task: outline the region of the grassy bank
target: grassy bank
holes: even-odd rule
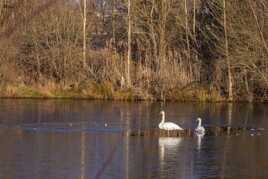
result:
[[[226,96],[235,101],[268,101],[268,49],[267,45],[268,29],[268,12],[268,1],[255,1],[244,6],[238,1],[226,1],[225,7],[220,0],[197,1],[196,7],[178,0],[151,3],[155,1],[136,1],[130,4],[125,1],[117,1],[113,3],[106,3],[105,8],[93,5],[87,6],[87,21],[81,14],[81,6],[70,1],[18,0],[6,0],[0,2],[0,97],[21,98],[75,98],[129,100],[160,100],[185,101],[226,101]],[[131,5],[131,11],[126,11]],[[237,12],[241,12],[238,17]],[[228,9],[228,13],[224,12]]]
[[[82,88],[70,87],[52,86],[54,87],[46,86],[29,86],[21,85],[17,86],[13,85],[2,86],[0,89],[0,97],[5,98],[70,98],[99,99],[108,100],[112,99],[117,100],[152,100],[151,96],[147,96],[134,90],[130,89],[124,89],[114,90],[111,86],[107,85],[99,85],[95,84],[88,87]]]
[[[0,91],[0,97],[5,98],[57,98],[90,99],[115,100],[135,101],[136,100],[146,100],[150,101],[156,100],[179,101],[184,102],[189,101],[212,102],[221,102],[226,101],[225,97],[220,95],[220,93],[214,89],[210,90],[203,88],[199,87],[183,89],[176,89],[176,88],[168,90],[160,94],[161,93],[152,92],[148,90],[134,88],[122,89],[115,89],[112,85],[108,83],[100,84],[93,83],[87,86],[81,87],[77,87],[73,86],[65,87],[53,85],[42,86],[38,85],[31,86],[21,85],[11,85],[1,86]]]

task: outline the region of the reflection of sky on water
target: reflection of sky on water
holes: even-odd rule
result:
[[[134,128],[139,129],[156,127],[160,120],[159,112],[161,106],[157,103],[136,103],[88,101],[73,101],[67,100],[59,101],[47,100],[43,101],[35,100],[2,100],[0,104],[0,124],[2,124],[0,131],[0,178],[14,179],[45,178],[69,179],[78,178],[82,179],[93,178],[130,178],[192,178],[221,177],[221,176],[242,178],[249,177],[267,177],[268,159],[268,145],[267,134],[252,137],[249,135],[212,137],[204,136],[203,138],[198,136],[182,138],[127,137],[121,135],[120,131]],[[268,109],[266,105],[241,104],[237,105],[203,104],[186,104],[168,103],[165,107],[168,121],[175,122],[185,127],[195,127],[196,123],[195,119],[198,115],[204,119],[204,125],[228,125],[268,127],[267,115]],[[75,130],[71,131],[68,129],[90,129],[88,130]]]

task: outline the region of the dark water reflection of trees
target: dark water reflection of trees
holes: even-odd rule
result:
[[[0,107],[0,178],[84,178],[203,178],[222,178],[226,177],[243,178],[253,177],[254,178],[267,177],[268,159],[268,143],[266,131],[261,135],[251,135],[208,137],[166,138],[125,137],[119,132],[132,128],[140,129],[147,128],[155,128],[159,122],[159,112],[162,107],[166,110],[168,120],[178,123],[182,126],[188,128],[196,126],[195,118],[200,115],[204,120],[204,126],[217,125],[252,126],[266,129],[268,126],[267,117],[267,104],[231,104],[169,103],[165,104],[142,102],[131,103],[119,102],[56,100],[1,100]],[[74,127],[82,129],[72,131]],[[86,127],[90,130],[81,130]],[[47,130],[41,130],[45,126]]]

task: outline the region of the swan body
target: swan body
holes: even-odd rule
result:
[[[170,122],[165,122],[165,113],[166,112],[162,111],[159,113],[162,115],[162,119],[160,123],[159,124],[159,129],[166,130],[183,130],[183,128],[182,128],[178,125],[174,123]]]
[[[198,124],[199,125],[195,128],[195,132],[200,135],[204,135],[205,133],[205,129],[202,125],[202,119],[201,118],[197,118]]]

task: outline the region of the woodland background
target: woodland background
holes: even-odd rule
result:
[[[61,97],[133,100],[137,99],[152,100],[207,101],[268,101],[268,0],[262,0],[124,0],[0,0],[0,97]]]

